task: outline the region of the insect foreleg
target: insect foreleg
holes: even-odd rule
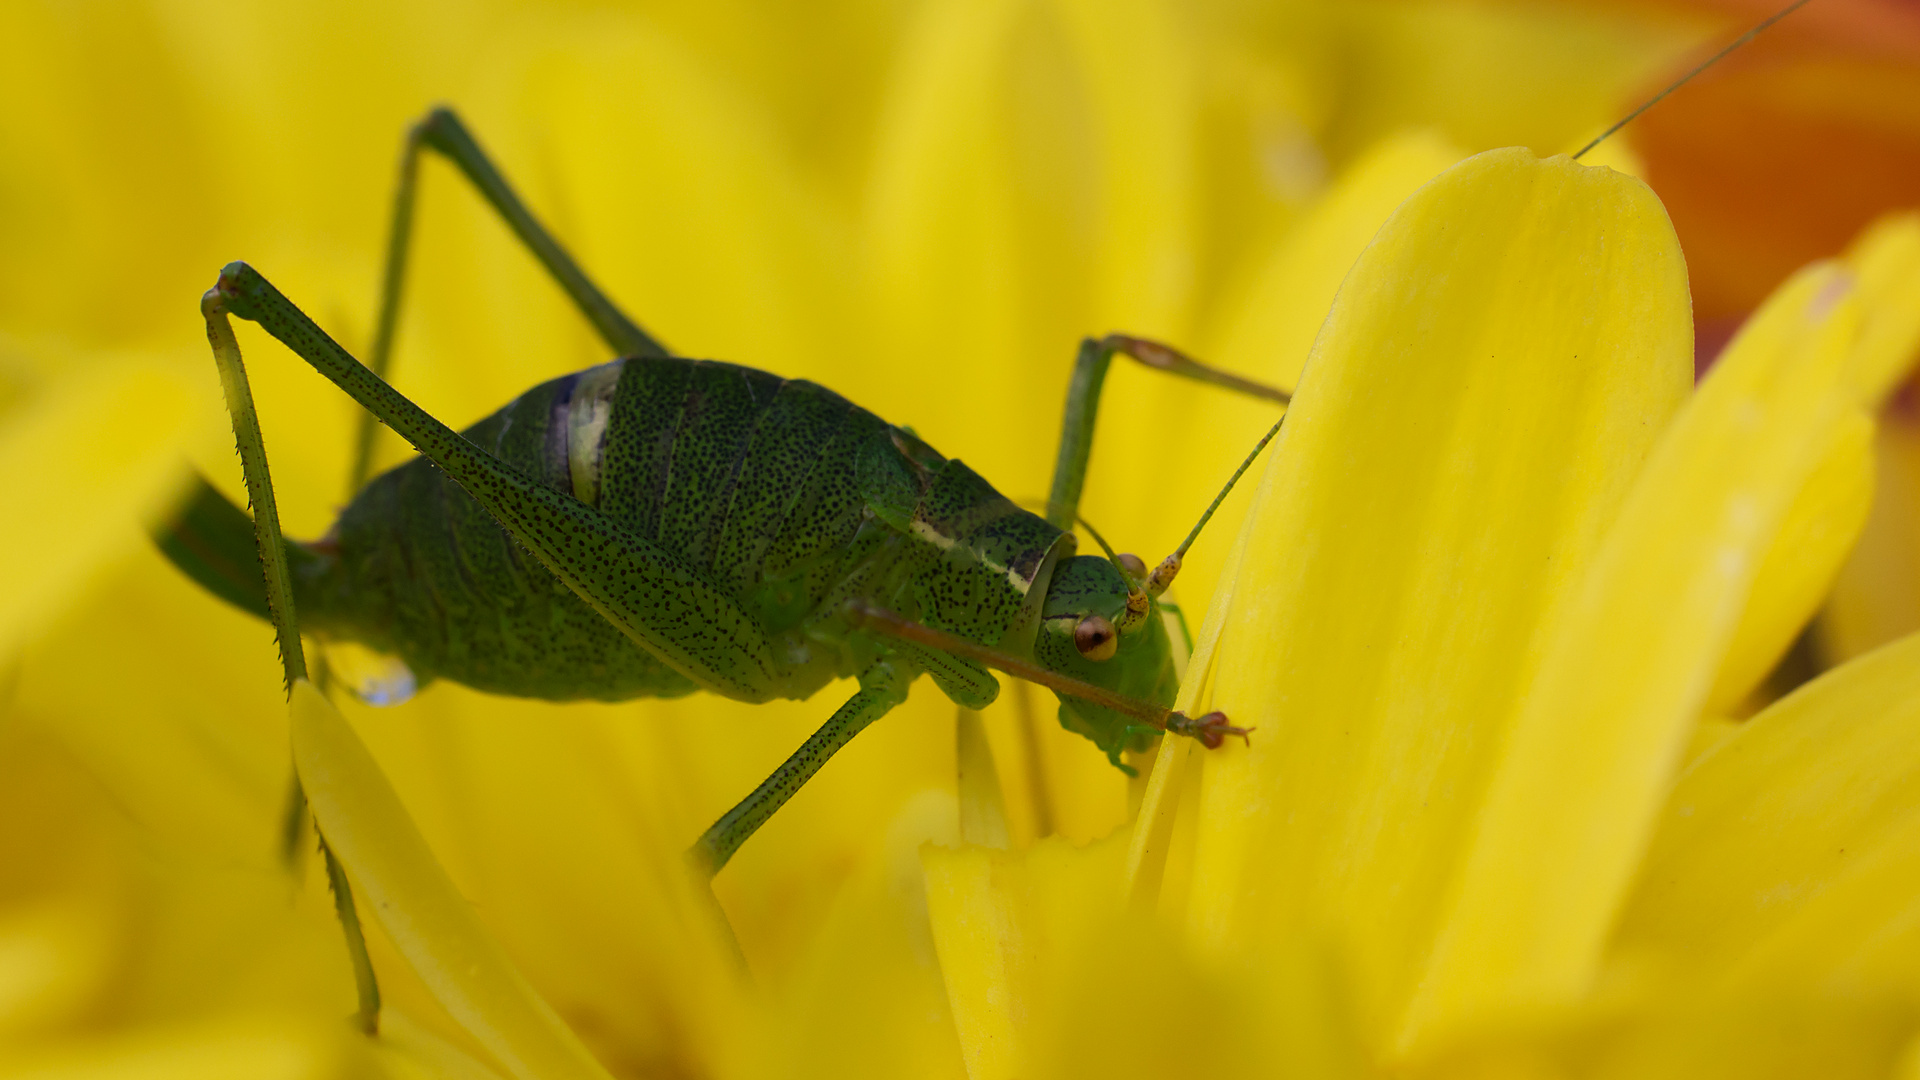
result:
[[[1252,730],[1229,725],[1225,714],[1217,711],[1196,719],[1153,702],[1132,698],[929,626],[908,620],[893,612],[861,601],[850,601],[847,610],[859,625],[909,643],[991,666],[1023,680],[1053,689],[1064,697],[1074,697],[1143,722],[1139,730],[1163,731],[1195,738],[1211,748],[1219,746],[1226,736],[1248,736]]]
[[[388,374],[411,243],[420,153],[427,148],[442,154],[460,170],[560,286],[617,355],[666,357],[669,351],[622,312],[532,214],[452,110],[438,106],[410,129],[405,139],[396,187],[374,339],[369,354],[368,367],[384,380]],[[357,492],[370,470],[373,422],[366,416],[358,429],[349,492]]]
[[[539,482],[478,448],[382,381],[339,346],[252,268],[236,262],[222,270],[208,319],[225,325],[225,312],[255,321],[390,427],[461,485],[502,527],[584,601],[644,649],[703,688],[740,700],[756,702],[772,698],[776,681],[771,648],[765,636],[739,604],[686,565],[678,556],[631,531],[594,507]]]
[[[221,309],[222,297],[212,290],[203,298],[202,307],[234,430],[249,498],[255,510],[253,521],[258,563],[266,578],[265,605],[277,635],[288,690],[308,673],[301,642],[275,497],[253,399],[237,342]],[[321,849],[355,975],[359,1026],[369,1035],[376,1033],[381,999],[346,875],[322,836]],[[304,796],[296,792],[295,805],[304,806]]]
[[[1164,344],[1127,335],[1111,334],[1101,339],[1085,339],[1081,344],[1070,383],[1051,493],[1048,500],[1047,520],[1059,528],[1071,530],[1076,519],[1090,455],[1097,412],[1106,374],[1115,355],[1124,355],[1154,369],[1284,405],[1291,399],[1288,393],[1201,363]]]
[[[862,689],[849,699],[839,710],[757,788],[710,827],[688,854],[708,877],[722,868],[741,844],[761,826],[824,765],[826,761],[858,733],[904,700],[906,693],[905,681],[882,669],[862,678]]]

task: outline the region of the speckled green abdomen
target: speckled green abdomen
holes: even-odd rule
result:
[[[823,387],[730,364],[674,359],[625,359],[539,385],[462,434],[527,475],[592,505],[673,553],[738,602],[775,645],[780,696],[805,697],[834,677],[857,675],[860,663],[842,612],[847,599],[864,598],[986,644],[1029,648],[1050,554],[1071,550],[1071,538],[1007,501],[970,470]],[[448,678],[490,692],[558,700],[679,696],[696,687],[614,628],[522,549],[478,504],[437,468],[420,458],[376,478],[346,508],[333,532],[302,565],[296,598],[307,627],[400,656],[420,678]]]

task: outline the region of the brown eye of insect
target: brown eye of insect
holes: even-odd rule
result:
[[[1083,657],[1096,662],[1110,659],[1115,655],[1118,645],[1118,636],[1112,624],[1106,618],[1096,615],[1089,615],[1082,619],[1075,628],[1074,637],[1076,647]]]

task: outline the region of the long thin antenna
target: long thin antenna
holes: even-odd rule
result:
[[[1157,598],[1168,588],[1182,566],[1185,554],[1239,480],[1251,466],[1271,440],[1278,434],[1285,421],[1284,415],[1259,441],[1230,478],[1177,549],[1154,569],[1145,583],[1146,593]]]
[[[1193,528],[1174,553],[1175,558],[1182,558],[1231,491],[1269,443],[1280,431],[1284,421],[1283,416],[1259,441],[1218,494]]]
[[[1736,50],[1751,42],[1758,35],[1812,0],[1796,0],[1787,6],[1753,27],[1743,35],[1617,122],[1571,156],[1575,161],[1624,127],[1649,109]]]
[[[1112,562],[1119,563],[1119,557],[1111,546],[1094,526],[1082,515],[1076,514],[1076,522],[1085,529]]]

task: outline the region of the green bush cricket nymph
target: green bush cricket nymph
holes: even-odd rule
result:
[[[808,697],[836,678],[855,677],[860,689],[787,762],[700,838],[693,852],[710,874],[856,732],[904,700],[909,684],[925,672],[954,703],[977,710],[997,696],[993,667],[1048,686],[1060,694],[1062,723],[1094,740],[1114,762],[1168,730],[1212,745],[1245,732],[1217,713],[1193,719],[1169,710],[1177,686],[1169,637],[1157,603],[1188,545],[1151,572],[1134,556],[1077,556],[1073,532],[1103,378],[1114,355],[1284,404],[1287,394],[1196,363],[1163,345],[1120,335],[1084,342],[1074,369],[1053,488],[1044,517],[1016,506],[966,466],[823,387],[730,364],[677,358],[618,310],[531,215],[452,112],[438,108],[410,132],[400,177],[372,367],[362,366],[249,265],[231,263],[202,301],[261,528],[203,481],[159,536],[164,551],[209,591],[278,624],[284,654],[301,631],[395,655],[423,680],[443,677],[494,693],[559,700],[675,697],[703,689],[748,702]],[[447,428],[384,383],[408,246],[420,150],[444,153],[482,192],[621,358],[535,387],[461,434]],[[281,542],[263,453],[247,455],[259,432],[228,314],[257,322],[366,409],[355,465],[356,495],[321,541]],[[362,485],[375,417],[423,455]]]
[[[361,365],[249,265],[230,263],[201,301],[255,513],[252,519],[202,480],[156,535],[163,552],[208,591],[274,624],[289,685],[307,675],[300,630],[396,655],[420,678],[445,678],[498,694],[564,700],[675,697],[703,689],[747,702],[807,698],[836,678],[856,678],[860,689],[774,773],[702,835],[689,853],[699,873],[711,875],[849,739],[902,701],[923,672],[959,707],[980,709],[998,694],[991,667],[1056,690],[1063,725],[1092,739],[1113,761],[1168,731],[1214,746],[1246,732],[1217,711],[1195,719],[1170,710],[1178,681],[1160,598],[1225,489],[1175,553],[1151,571],[1088,530],[1107,557],[1077,555],[1074,533],[1102,387],[1113,356],[1285,405],[1288,394],[1202,365],[1161,344],[1119,334],[1080,344],[1045,517],[1023,510],[962,464],[824,387],[730,364],[678,358],[623,314],[533,217],[452,112],[437,108],[408,133],[396,195],[370,367]],[[422,149],[442,153],[465,175],[572,300],[619,359],[541,384],[458,434],[384,382],[395,336]],[[325,538],[308,544],[282,540],[264,448],[230,314],[258,323],[363,407],[352,473],[354,497]],[[380,999],[344,870],[320,840],[359,988],[361,1025],[375,1030]],[[398,432],[422,457],[366,482],[375,418]],[[1576,159],[1644,110],[1808,0],[1795,0],[1583,148]],[[1277,423],[1227,483],[1230,488],[1279,429]],[[297,784],[289,823],[306,820]]]

